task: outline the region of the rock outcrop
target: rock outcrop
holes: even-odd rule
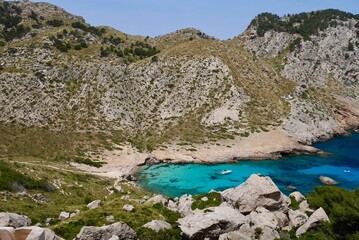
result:
[[[158,232],[165,229],[170,229],[172,228],[171,224],[168,223],[168,222],[161,220],[151,220],[153,221],[149,222],[142,226],[150,229],[151,229],[157,232]]]
[[[244,214],[248,214],[258,207],[263,207],[271,211],[281,211],[286,212],[290,203],[290,199],[283,194],[269,177],[266,177],[255,174],[253,174],[242,184],[235,188],[228,189],[222,192],[221,195],[224,200],[233,206],[239,209],[240,212]]]
[[[307,232],[315,229],[323,222],[329,222],[329,219],[323,208],[320,208],[316,210],[302,226],[298,228],[296,232],[296,236],[300,236]]]
[[[2,212],[1,214],[0,212],[0,227],[14,227],[12,228],[26,227],[31,225],[31,220],[26,216],[13,213]]]
[[[55,235],[55,234],[52,230],[48,229],[44,229],[39,227],[23,227],[15,229],[16,228],[10,227],[0,227],[0,239],[3,240],[63,240],[63,239]]]
[[[336,181],[329,177],[324,176],[320,176],[319,179],[323,184],[328,185],[337,185],[338,183]]]
[[[93,201],[87,205],[88,210],[89,209],[93,209],[97,208],[101,206],[102,202],[101,200],[95,200]]]
[[[178,220],[181,229],[184,237],[190,239],[216,239],[222,234],[234,231],[240,228],[244,224],[248,222],[245,216],[243,215],[237,210],[226,204],[222,204],[221,206],[210,208],[203,210],[195,210],[194,213]]]
[[[95,240],[99,239],[104,240],[108,240],[115,236],[116,239],[123,240],[133,240],[137,239],[137,236],[134,230],[124,223],[120,222],[111,225],[100,227],[87,226],[82,228],[80,232],[75,238],[74,240]]]

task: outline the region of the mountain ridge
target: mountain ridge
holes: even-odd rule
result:
[[[244,34],[226,41],[215,39],[195,29],[185,29],[154,38],[129,35],[107,27],[91,27],[81,18],[67,13],[62,9],[48,4],[25,2],[4,2],[2,10],[9,14],[8,19],[22,18],[16,26],[6,25],[6,18],[2,22],[2,36],[0,81],[1,121],[4,128],[44,128],[52,131],[84,134],[83,141],[111,149],[128,141],[141,150],[165,149],[168,143],[207,144],[247,137],[256,132],[266,132],[281,128],[300,143],[308,144],[344,133],[344,129],[357,127],[359,120],[355,102],[358,92],[356,83],[358,68],[356,62],[358,50],[356,31],[358,19],[338,19],[336,26],[329,26],[307,40],[297,35],[267,28],[263,35],[251,24]],[[7,156],[9,152],[9,144],[4,144],[0,155]],[[75,152],[79,153],[91,147],[80,147]],[[339,39],[340,44],[335,44],[332,40]],[[91,140],[87,135],[98,135]],[[330,47],[336,51],[325,50]],[[44,7],[52,11],[43,11]]]

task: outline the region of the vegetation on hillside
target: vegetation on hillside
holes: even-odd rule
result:
[[[293,34],[300,34],[304,40],[310,40],[310,35],[317,35],[321,31],[322,31],[330,26],[334,27],[341,23],[339,21],[344,21],[348,19],[359,19],[359,15],[356,15],[338,10],[330,9],[326,10],[318,11],[307,13],[303,13],[291,15],[288,15],[282,18],[275,14],[268,13],[264,13],[260,14],[254,19],[252,21],[248,28],[255,27],[257,32],[258,36],[263,37],[266,31],[273,30],[279,32],[287,32]]]
[[[310,234],[304,239],[359,239],[359,188],[354,191],[345,190],[345,189],[333,186],[326,186],[324,187],[316,187],[314,192],[310,193],[307,199],[309,204],[316,208],[322,207],[328,215],[331,223],[323,225],[319,232]],[[321,238],[314,238],[317,236],[321,236]]]

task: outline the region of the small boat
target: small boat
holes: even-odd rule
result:
[[[344,170],[344,173],[350,173],[350,170]]]
[[[233,171],[231,170],[224,170],[220,173],[223,175],[229,174]]]

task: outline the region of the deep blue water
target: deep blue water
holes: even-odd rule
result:
[[[172,197],[178,197],[185,193],[192,194],[199,194],[206,193],[213,189],[218,191],[237,186],[242,183],[253,173],[260,173],[270,177],[285,194],[290,193],[285,189],[289,185],[293,185],[301,192],[305,194],[313,190],[314,186],[322,185],[318,178],[322,175],[328,176],[339,182],[339,186],[348,189],[353,190],[359,186],[359,133],[353,133],[352,137],[340,137],[324,142],[315,144],[314,146],[331,154],[323,156],[296,156],[288,157],[278,160],[250,161],[240,161],[234,164],[224,164],[212,165],[190,164],[177,165],[171,164],[158,164],[141,167],[138,173],[139,185],[143,188],[158,193]],[[221,175],[220,172],[224,169],[231,169],[233,172],[227,175]],[[350,173],[345,173],[344,170],[350,170]]]

